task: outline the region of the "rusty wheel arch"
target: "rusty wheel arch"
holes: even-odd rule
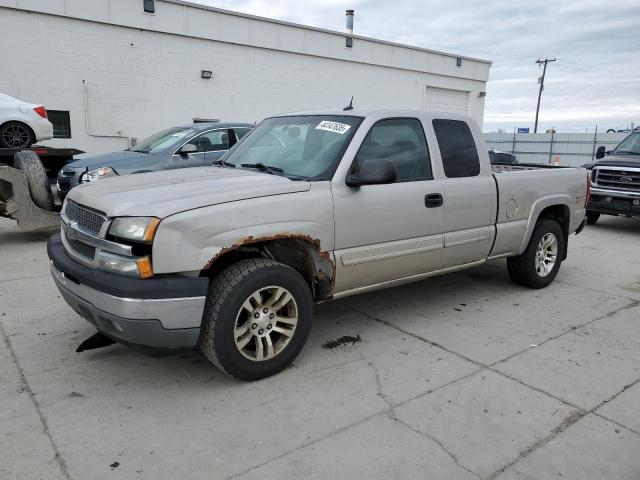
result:
[[[330,299],[333,295],[335,276],[335,264],[330,251],[322,250],[320,241],[308,235],[292,233],[283,233],[260,237],[248,236],[221,250],[202,268],[201,275],[213,277],[232,264],[244,258],[269,258],[287,265],[301,273],[307,281],[311,289],[314,301],[319,302]]]

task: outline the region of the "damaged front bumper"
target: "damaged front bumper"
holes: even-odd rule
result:
[[[172,350],[192,349],[197,343],[209,279],[172,276],[143,279],[130,278],[93,269],[80,264],[67,256],[59,234],[50,239],[47,246],[53,278],[65,301],[80,315],[96,327],[99,332],[118,342],[151,354],[162,354]]]

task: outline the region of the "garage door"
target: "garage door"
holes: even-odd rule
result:
[[[426,91],[424,105],[424,110],[428,110],[440,112],[445,112],[456,113],[466,115],[467,113],[467,108],[468,92],[464,91],[441,88],[427,86]]]

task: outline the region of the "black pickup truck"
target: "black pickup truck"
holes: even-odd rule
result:
[[[630,133],[617,147],[610,151],[606,151],[604,146],[599,147],[596,154],[597,162],[584,167],[591,169],[591,193],[587,213],[587,223],[592,225],[596,223],[601,214],[632,217],[640,215],[640,131]]]

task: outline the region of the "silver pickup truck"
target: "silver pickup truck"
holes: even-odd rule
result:
[[[199,347],[211,362],[227,373],[245,380],[261,379],[284,369],[300,352],[310,332],[313,304],[480,265],[488,260],[507,257],[510,277],[517,283],[537,289],[551,284],[567,254],[568,236],[583,227],[588,181],[586,169],[491,164],[478,125],[467,117],[416,111],[391,110],[365,111],[352,110],[302,113],[268,118],[224,156],[218,166],[148,173],[104,180],[72,189],[63,206],[61,231],[47,243],[53,277],[67,303],[110,340],[152,352]]]

